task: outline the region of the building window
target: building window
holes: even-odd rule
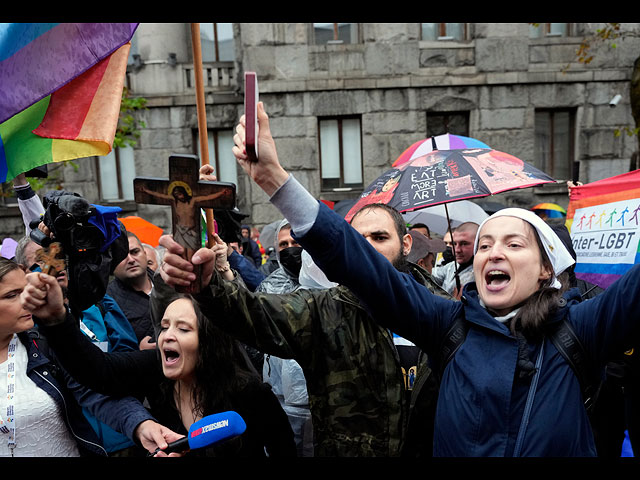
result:
[[[529,24],[529,38],[541,38],[555,36],[560,36],[565,37],[569,35],[569,24],[565,23],[539,23],[535,24],[531,23],[533,24]]]
[[[469,111],[460,111],[458,112],[427,112],[427,137],[431,137],[447,133],[464,136],[469,136]]]
[[[361,135],[361,123],[359,117],[339,117],[319,119],[320,166],[321,170],[322,190],[329,190],[347,188],[362,188],[363,184],[362,152]]]
[[[237,161],[232,152],[232,147],[234,146],[232,130],[208,130],[208,139],[209,162],[214,168],[214,173],[219,181],[233,183],[237,185],[238,181],[237,170]],[[202,160],[200,144],[197,130],[194,133],[195,144],[197,145],[197,155]]]
[[[565,109],[547,110],[541,109],[535,111],[535,129],[534,166],[543,171],[557,180],[570,180],[572,176],[572,171],[574,156],[575,111],[571,109]]]
[[[103,200],[134,200],[133,180],[136,175],[134,157],[134,150],[131,146],[114,148],[108,155],[97,157],[97,169],[99,181],[100,197]]]
[[[421,34],[422,40],[430,40],[434,41],[439,40],[447,40],[462,41],[467,39],[467,23],[421,23]]]
[[[358,24],[350,23],[313,23],[314,44],[321,45],[335,43],[358,43]]]
[[[203,62],[212,62],[235,61],[234,41],[232,23],[200,23],[200,28],[202,59]]]

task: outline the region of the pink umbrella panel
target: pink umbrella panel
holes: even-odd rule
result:
[[[482,142],[474,138],[446,133],[445,134],[427,138],[414,143],[408,148],[393,162],[392,166],[397,167],[402,164],[413,159],[424,155],[435,150],[452,150],[474,148],[492,148]]]

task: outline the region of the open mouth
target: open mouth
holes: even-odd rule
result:
[[[174,364],[179,360],[180,354],[176,351],[172,349],[166,348],[163,351],[164,356],[165,360],[165,363],[169,365]]]
[[[505,286],[510,282],[511,278],[509,274],[501,270],[495,269],[487,272],[485,276],[486,285],[492,289],[499,289]]]

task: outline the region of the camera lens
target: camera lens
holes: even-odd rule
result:
[[[74,216],[68,213],[62,213],[57,217],[56,217],[54,221],[54,225],[55,231],[68,231],[74,226],[75,222]]]

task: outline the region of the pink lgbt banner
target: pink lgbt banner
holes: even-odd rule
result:
[[[578,278],[606,288],[640,261],[640,169],[627,173],[576,187],[571,189],[566,225],[571,235],[572,244],[577,256],[575,272]]]

